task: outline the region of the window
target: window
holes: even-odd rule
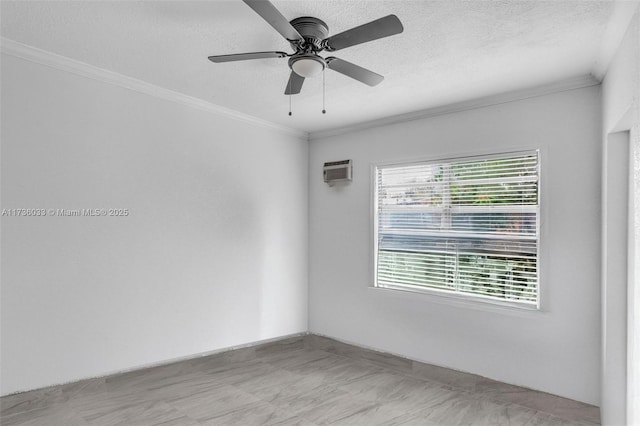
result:
[[[521,306],[538,307],[539,299],[538,271],[539,205],[539,163],[537,151],[489,156],[460,158],[440,161],[380,166],[376,167],[375,204],[375,285],[379,287],[432,292],[439,292]]]

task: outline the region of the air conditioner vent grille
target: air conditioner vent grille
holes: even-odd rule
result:
[[[327,181],[336,180],[347,179],[348,177],[347,169],[345,168],[343,169],[331,169],[326,171],[325,178]]]
[[[351,160],[344,160],[340,161],[328,162],[323,165],[326,167],[336,166],[345,165],[351,165]]]
[[[324,163],[323,174],[325,182],[331,185],[336,182],[343,182],[352,180],[352,164],[351,160],[344,160],[342,161],[337,161]]]

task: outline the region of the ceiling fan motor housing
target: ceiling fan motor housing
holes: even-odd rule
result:
[[[290,23],[304,39],[303,47],[292,43],[292,47],[297,50],[301,48],[306,51],[311,50],[315,52],[323,50],[322,43],[328,36],[329,32],[327,24],[323,21],[314,17],[300,17],[292,20]]]

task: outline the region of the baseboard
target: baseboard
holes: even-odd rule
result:
[[[301,332],[268,339],[264,339],[241,344],[188,355],[179,357],[172,358],[150,363],[140,364],[124,369],[113,370],[94,376],[88,376],[32,389],[24,389],[0,395],[0,397],[15,395],[27,392],[38,391],[58,386],[62,386],[94,379],[101,379],[142,370],[195,359],[248,348],[254,348],[280,342],[284,342],[291,339],[301,338],[307,336],[309,332]]]

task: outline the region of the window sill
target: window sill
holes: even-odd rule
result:
[[[534,306],[519,305],[506,302],[479,299],[455,294],[451,294],[425,289],[414,289],[397,286],[399,287],[386,286],[382,287],[370,286],[368,287],[376,296],[397,298],[414,301],[418,300],[422,302],[433,303],[480,311],[497,313],[532,318],[546,315],[549,312]]]

